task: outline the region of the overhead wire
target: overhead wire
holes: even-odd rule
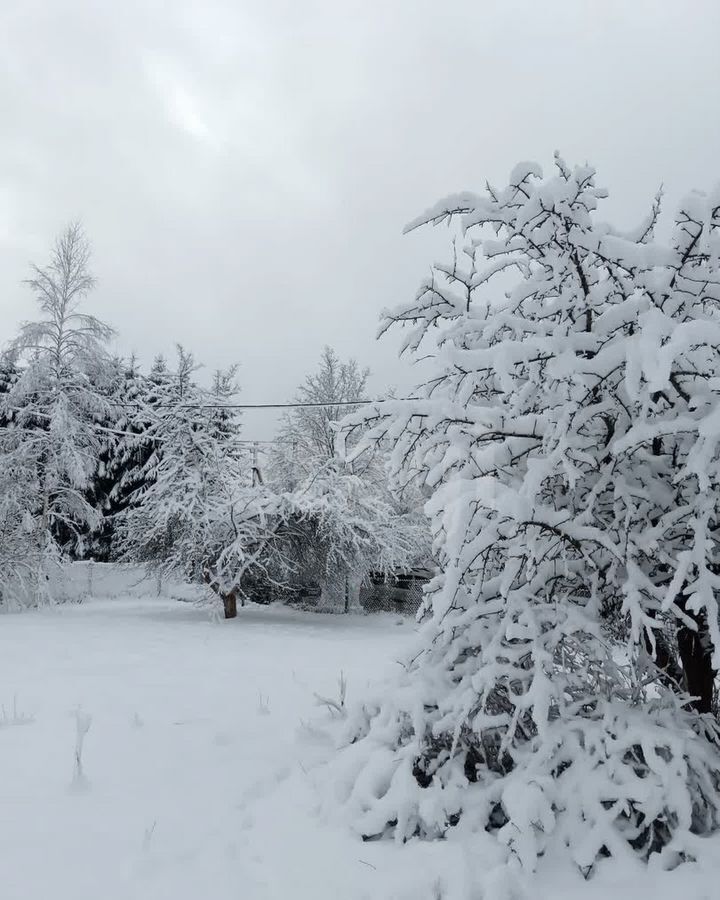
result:
[[[418,398],[392,398],[365,399],[325,402],[266,403],[254,404],[221,404],[203,403],[193,404],[171,403],[157,403],[151,402],[144,404],[132,401],[112,401],[109,405],[116,408],[133,409],[166,409],[189,410],[193,409],[202,410],[234,410],[324,408],[335,407],[353,407],[380,403],[387,399],[391,400],[410,401]],[[141,437],[142,435],[137,433],[100,425],[99,423],[92,423],[95,429],[104,432],[122,436]],[[260,444],[288,443],[286,439],[278,438],[261,440],[236,439],[236,443],[255,445]],[[31,411],[29,415],[47,419],[52,419],[50,415],[37,411]],[[13,412],[25,412],[26,410],[14,407]]]
[[[235,410],[252,409],[286,409],[339,407],[369,405],[382,402],[386,400],[397,400],[404,401],[415,400],[420,398],[396,398],[350,400],[344,401],[318,402],[272,403],[240,404],[224,404],[202,403],[185,404],[179,403],[157,403],[151,402],[145,405],[154,409],[161,408],[192,409],[231,409]],[[143,404],[125,401],[113,403],[114,406],[143,408]]]

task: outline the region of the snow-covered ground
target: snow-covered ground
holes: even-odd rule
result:
[[[0,898],[7,900],[344,900],[623,900],[650,893],[657,899],[716,900],[720,895],[720,852],[708,853],[708,863],[661,874],[608,865],[592,883],[550,865],[529,883],[507,873],[489,838],[399,845],[388,842],[365,843],[317,813],[326,770],[315,763],[328,749],[322,739],[323,714],[314,694],[337,696],[339,672],[346,673],[349,701],[361,697],[369,682],[389,673],[411,639],[414,625],[391,616],[325,616],[276,608],[245,608],[234,622],[212,620],[207,611],[158,593],[135,578],[108,577],[97,569],[81,569],[78,584],[87,597],[82,604],[0,617],[0,702],[5,708],[0,724]],[[78,712],[93,718],[82,751],[83,777],[77,778],[75,759]]]

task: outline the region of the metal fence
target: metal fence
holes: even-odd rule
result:
[[[422,604],[423,598],[423,588],[427,581],[427,577],[411,575],[402,576],[372,579],[370,583],[361,587],[360,592],[360,604],[368,612],[393,612],[403,615],[414,616]]]

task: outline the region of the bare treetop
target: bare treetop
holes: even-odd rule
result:
[[[114,335],[114,330],[96,317],[80,311],[80,304],[95,286],[96,280],[89,268],[91,255],[90,243],[80,223],[76,222],[68,225],[56,240],[47,266],[31,265],[32,277],[27,280],[44,315],[39,321],[24,323],[12,349],[19,354],[30,352],[48,360],[58,371],[82,360],[92,360],[104,355],[104,344]]]

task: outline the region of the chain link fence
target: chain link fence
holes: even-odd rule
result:
[[[377,577],[371,578],[370,583],[361,587],[360,592],[360,604],[366,612],[390,612],[410,616],[415,616],[423,601],[423,589],[428,580],[427,576],[410,574],[397,576]]]

